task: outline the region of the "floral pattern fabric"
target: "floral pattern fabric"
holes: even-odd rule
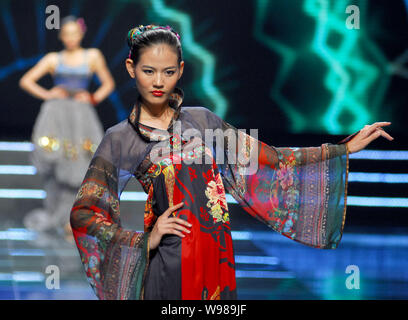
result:
[[[339,245],[345,221],[348,167],[348,153],[344,143],[333,144],[327,143],[319,147],[299,148],[279,148],[270,146],[235,128],[204,107],[182,107],[183,93],[180,88],[176,88],[170,100],[175,112],[167,130],[159,130],[136,122],[136,105],[127,120],[109,129],[94,155],[71,212],[71,223],[78,248],[90,283],[99,299],[236,299],[237,294],[231,224],[233,220],[226,199],[226,192],[230,193],[249,214],[282,235],[311,247],[333,249]],[[142,233],[121,228],[119,202],[120,194],[132,176],[138,180],[147,194],[144,215],[144,229]],[[149,250],[149,235],[158,217],[169,207],[182,202],[186,204],[173,215],[191,222],[193,231],[184,238],[174,235],[165,235],[157,249]],[[188,129],[196,129],[204,138],[206,129],[221,130],[229,133],[221,146],[198,137],[186,137],[175,129],[177,122],[181,123],[181,133]],[[256,158],[256,168],[248,175],[247,162]],[[160,145],[165,152],[159,157],[152,157],[154,148]],[[234,155],[238,162],[216,161],[222,155],[226,159]],[[141,139],[136,126],[147,139]]]

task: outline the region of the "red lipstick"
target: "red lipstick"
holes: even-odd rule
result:
[[[153,95],[156,96],[161,96],[165,93],[164,92],[159,90],[154,90],[156,91],[152,91]]]

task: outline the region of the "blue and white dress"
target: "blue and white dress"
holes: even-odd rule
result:
[[[70,97],[65,99],[53,99],[44,102],[35,123],[32,134],[32,141],[34,149],[30,156],[31,161],[44,181],[44,188],[47,193],[47,197],[44,204],[44,208],[35,210],[26,216],[24,223],[27,228],[38,230],[44,230],[62,227],[69,222],[70,210],[74,201],[76,193],[84,177],[90,161],[104,134],[104,130],[94,106],[90,104],[79,102],[73,99],[74,94],[79,91],[88,89],[92,74],[89,64],[88,51],[84,49],[84,62],[78,66],[70,66],[63,63],[62,52],[58,53],[59,61],[54,74],[54,84],[63,88],[69,92]]]

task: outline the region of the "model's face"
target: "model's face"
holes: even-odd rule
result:
[[[130,76],[136,80],[136,85],[139,92],[142,96],[145,102],[154,105],[166,103],[174,89],[183,72],[184,66],[183,60],[178,66],[178,59],[177,55],[171,47],[166,44],[157,44],[143,49],[142,53],[136,66],[131,59],[127,59],[126,64]],[[156,90],[163,91],[163,95],[159,96],[152,94]]]
[[[63,43],[66,49],[69,50],[75,49],[79,47],[81,43],[83,37],[83,33],[78,23],[73,21],[74,22],[69,22],[64,25],[61,29],[60,35],[60,39]]]

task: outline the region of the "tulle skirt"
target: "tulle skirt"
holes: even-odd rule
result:
[[[69,223],[70,211],[74,202],[76,194],[83,180],[91,159],[104,134],[103,127],[93,106],[89,104],[78,102],[72,99],[56,99],[45,101],[42,105],[34,126],[32,134],[32,141],[34,148],[30,155],[30,160],[43,180],[43,187],[47,193],[43,208],[38,208],[29,213],[24,220],[24,224],[28,228],[41,231],[57,227],[63,227]]]

